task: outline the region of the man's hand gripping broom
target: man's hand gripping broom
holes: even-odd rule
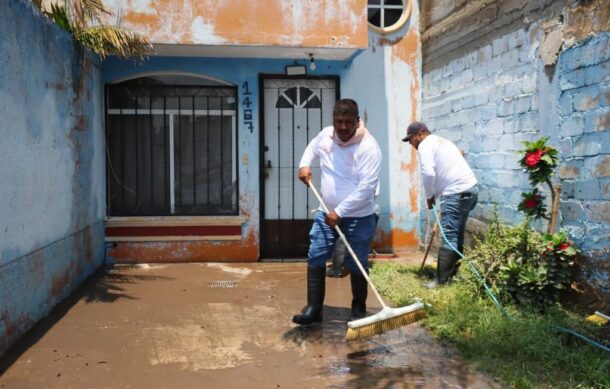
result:
[[[357,320],[349,322],[346,337],[348,341],[361,339],[392,330],[410,324],[423,318],[425,316],[423,303],[415,303],[405,307],[397,308],[388,307],[384,302],[344,235],[337,225],[335,229],[345,245],[350,254],[380,303],[382,307],[381,311],[374,315]],[[329,213],[328,209],[312,182],[308,181],[309,186],[317,198],[325,212]]]

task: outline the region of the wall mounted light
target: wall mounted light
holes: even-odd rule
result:
[[[312,71],[316,70],[316,65],[313,53],[310,53],[309,56],[310,66],[309,66]]]
[[[295,65],[289,65],[285,67],[285,71],[286,75],[305,75],[306,73],[306,67],[307,66],[303,65],[293,64]]]

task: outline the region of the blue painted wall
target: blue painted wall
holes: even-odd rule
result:
[[[600,32],[581,42],[568,46],[567,39],[559,40],[557,63],[544,62],[541,53],[549,50],[548,27],[542,17],[528,24],[520,19],[508,26],[493,28],[486,35],[461,37],[465,44],[452,51],[456,44],[427,48],[433,58],[424,69],[423,119],[433,131],[452,140],[462,148],[480,183],[479,203],[470,216],[485,221],[490,217],[493,205],[498,203],[501,220],[513,225],[523,220],[523,214],[516,209],[522,192],[531,190],[526,175],[519,167],[517,151],[523,149],[523,143],[548,135],[550,144],[560,150],[560,165],[551,181],[562,184],[559,228],[567,232],[586,259],[582,268],[584,277],[596,289],[610,295],[610,36],[610,32]],[[546,230],[546,222],[535,225],[540,230]],[[550,199],[548,187],[540,186],[546,195]],[[422,213],[424,219],[429,213]]]
[[[102,128],[102,106],[99,70],[95,60],[76,47],[68,34],[41,16],[28,0],[5,0],[0,3],[0,10],[3,20],[0,24],[0,144],[0,200],[0,354],[101,265],[103,261],[103,223],[105,208],[105,177],[104,140]]]
[[[558,102],[559,145],[561,149],[562,160],[559,176],[562,180],[564,193],[561,204],[562,225],[573,237],[579,237],[577,244],[582,251],[590,259],[591,266],[585,269],[588,277],[597,288],[610,295],[610,31],[597,35],[561,53],[557,66],[559,87],[554,91]]]
[[[102,74],[103,83],[107,84],[141,75],[165,73],[184,73],[212,78],[233,84],[238,87],[237,91],[239,100],[238,123],[238,163],[239,191],[240,195],[239,204],[240,209],[249,211],[249,220],[243,225],[242,236],[248,236],[252,233],[259,237],[260,216],[259,209],[260,201],[259,152],[259,142],[261,130],[259,126],[260,118],[259,74],[285,74],[285,66],[293,64],[295,60],[280,60],[241,58],[203,58],[181,57],[152,57],[142,64],[111,58],[104,62]],[[340,75],[345,72],[344,63],[339,61],[324,61],[318,60],[316,70],[312,71],[308,68],[308,75]],[[252,132],[244,123],[244,111],[247,107],[240,103],[244,100],[244,87],[246,82],[251,93],[250,97],[252,114]],[[297,63],[308,65],[305,60],[297,59]]]
[[[259,173],[259,138],[260,130],[259,74],[284,74],[286,65],[297,63],[307,65],[308,75],[331,75],[340,77],[340,97],[349,97],[359,101],[361,116],[367,120],[367,125],[372,131],[383,150],[388,150],[391,144],[396,145],[395,139],[389,139],[387,102],[384,89],[389,81],[385,79],[384,72],[385,67],[383,50],[379,50],[377,54],[369,52],[359,53],[344,61],[332,61],[316,60],[316,70],[310,70],[307,62],[301,59],[204,58],[174,57],[152,57],[142,65],[113,58],[106,60],[103,65],[102,78],[104,83],[111,83],[141,75],[160,73],[184,73],[205,76],[231,83],[238,86],[238,93],[242,101],[243,86],[246,82],[252,92],[253,132],[249,131],[243,123],[243,114],[244,106],[240,105],[238,114],[240,119],[238,130],[240,208],[247,207],[250,211],[250,219],[244,227],[243,235],[248,236],[252,228],[258,236],[259,224],[260,182]],[[378,200],[385,216],[380,227],[386,231],[396,226],[390,224],[390,209],[391,199],[389,187],[389,179],[392,166],[388,158],[384,158],[384,164],[382,174],[382,195]],[[413,220],[408,219],[407,227],[411,229],[415,228],[416,215],[409,212]],[[248,163],[244,164],[243,155],[248,155]]]

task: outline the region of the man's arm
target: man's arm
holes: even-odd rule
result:
[[[436,186],[436,176],[434,156],[434,151],[430,146],[430,144],[420,144],[418,151],[418,155],[421,169],[421,177],[425,195],[428,202],[429,210],[434,201]]]
[[[312,180],[312,172],[310,167],[313,163],[318,157],[317,152],[316,152],[320,137],[323,132],[322,130],[308,145],[305,150],[299,164],[298,179],[308,186],[310,181]]]

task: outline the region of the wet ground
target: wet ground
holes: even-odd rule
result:
[[[351,298],[349,278],[328,278],[323,324],[305,329],[293,325],[290,318],[301,309],[305,301],[305,263],[255,263],[251,264],[189,264],[121,266],[101,271],[42,321],[0,360],[0,388],[341,388],[494,388],[500,386],[488,377],[472,371],[454,351],[442,346],[417,323],[362,341],[348,343],[344,340]],[[369,292],[369,313],[376,313],[380,306]]]

